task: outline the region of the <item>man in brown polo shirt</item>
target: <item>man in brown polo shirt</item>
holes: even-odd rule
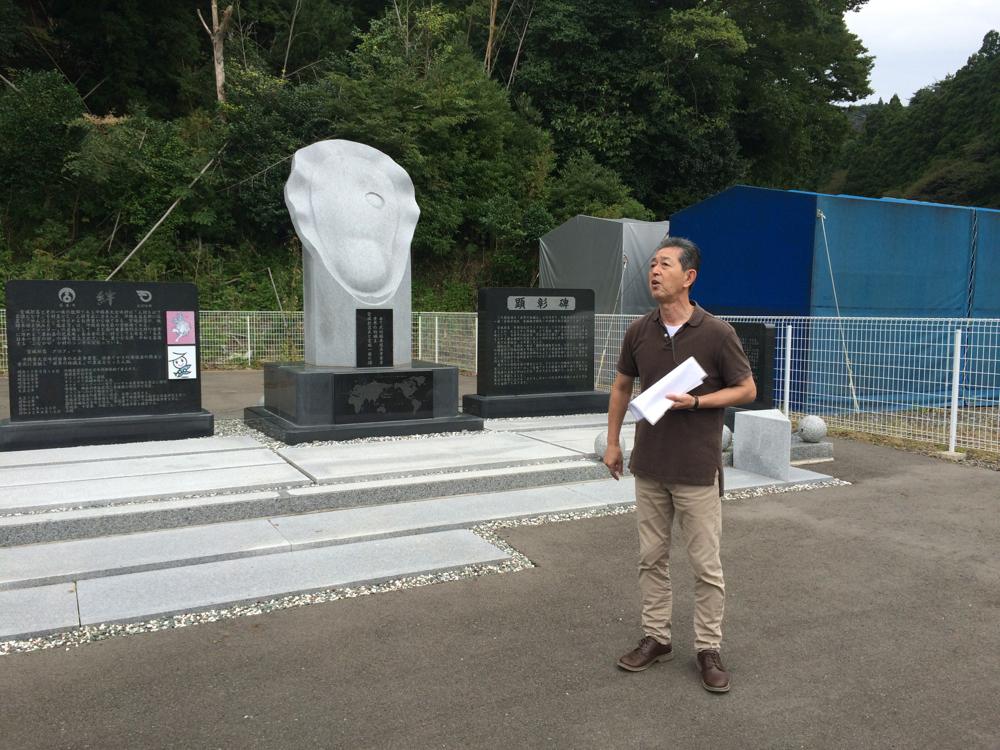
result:
[[[672,658],[671,629],[672,598],[669,565],[672,523],[676,514],[696,580],[694,626],[697,660],[705,689],[716,693],[729,691],[730,675],[724,668],[719,654],[724,603],[724,582],[720,559],[722,470],[721,439],[725,408],[754,401],[757,393],[747,358],[732,327],[706,312],[688,297],[700,267],[700,251],[692,241],[668,236],[662,240],[650,261],[648,283],[658,307],[632,324],[625,335],[610,398],[608,418],[608,446],[603,460],[616,480],[624,473],[619,433],[637,376],[644,390],[692,355],[707,373],[706,381],[689,393],[667,394],[672,406],[655,425],[639,420],[629,468],[635,477],[637,518],[640,544],[639,580],[644,635],[637,648],[620,657],[618,667],[637,672]]]

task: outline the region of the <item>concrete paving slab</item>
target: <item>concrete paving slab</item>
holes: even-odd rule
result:
[[[606,424],[599,426],[588,426],[552,429],[541,429],[524,432],[524,436],[586,455],[594,455],[595,440],[606,428]],[[629,450],[634,446],[635,438],[635,425],[623,425],[621,436]]]
[[[17,451],[0,452],[0,468],[72,463],[87,461],[119,460],[145,457],[244,450],[262,447],[261,443],[248,436],[232,436],[144,442]]]
[[[619,480],[615,480],[609,476],[605,479],[594,481],[576,483],[566,486],[573,492],[607,505],[627,503],[635,500],[635,484],[633,475],[626,475]]]
[[[430,482],[443,482],[453,480],[472,484],[476,479],[496,480],[498,486],[493,489],[487,489],[478,484],[475,491],[480,492],[498,491],[509,489],[502,480],[523,475],[530,476],[537,473],[552,470],[564,470],[568,472],[575,468],[588,469],[593,467],[593,462],[581,459],[576,461],[565,461],[517,466],[436,473],[432,475],[425,475],[387,477],[376,481],[354,481],[287,489],[288,496],[300,496],[328,494],[333,491],[345,493],[375,486],[385,489],[388,494],[392,489],[424,485]]]
[[[795,467],[789,467],[788,480],[781,480],[730,467],[725,467],[725,491],[731,491],[761,487],[765,487],[793,485],[828,480],[833,478],[827,475]]]
[[[116,574],[208,562],[286,550],[290,548],[284,537],[265,518],[202,526],[6,548],[0,548],[0,590],[25,588]]]
[[[8,591],[0,591],[0,640],[10,640],[37,635],[41,635],[77,627],[79,623],[75,585],[71,583],[53,585]]]
[[[285,463],[272,450],[259,446],[254,448],[234,451],[203,453],[182,453],[167,455],[113,460],[87,461],[6,468],[0,475],[0,488],[8,488],[45,483],[97,480],[122,477],[146,477],[174,473],[193,473],[208,469],[220,469]]]
[[[192,472],[162,474],[153,476],[133,476],[81,481],[68,481],[16,487],[0,488],[0,512],[12,513],[33,511],[50,507],[68,507],[103,504],[121,500],[176,496],[220,490],[251,489],[285,485],[303,485],[311,482],[300,473],[283,461],[279,463]]]
[[[573,485],[558,486],[462,496],[283,517],[270,520],[294,549],[341,542],[345,540],[414,533],[421,530],[465,527],[492,520],[515,518],[601,507],[607,502],[572,490]]]
[[[84,625],[136,620],[366,582],[373,582],[407,575],[501,561],[509,556],[470,531],[454,530],[408,537],[400,537],[311,549],[80,581],[78,587],[81,621]]]
[[[545,429],[558,429],[590,426],[606,429],[607,425],[607,413],[597,413],[595,414],[586,414],[500,419],[490,419],[484,420],[484,430],[497,431],[522,432]],[[634,424],[635,420],[631,414],[626,414],[624,424]]]
[[[520,435],[505,433],[481,433],[473,435],[430,437],[386,442],[292,447],[279,450],[279,454],[317,482],[326,482],[365,477],[370,478],[443,471],[465,468],[513,465],[579,457],[577,452],[545,444]]]

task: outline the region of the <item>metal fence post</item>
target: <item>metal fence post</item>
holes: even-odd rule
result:
[[[473,320],[473,331],[474,335],[473,348],[473,355],[474,371],[478,374],[478,313]]]
[[[421,313],[417,313],[418,329],[418,359],[421,360],[423,359],[423,316]]]
[[[956,451],[957,439],[958,402],[959,388],[962,331],[961,328],[955,328],[954,343],[951,391],[951,408],[950,423],[949,446],[948,450],[953,453]]]
[[[783,405],[786,418],[790,417],[790,400],[792,349],[793,329],[791,325],[786,327],[783,382]]]
[[[252,366],[252,357],[251,334],[251,323],[250,316],[247,316],[246,319],[247,341],[247,353],[248,367]]]
[[[435,314],[434,323],[435,321],[434,330],[434,339],[435,343],[434,350],[434,362],[437,363],[439,362],[439,316]]]

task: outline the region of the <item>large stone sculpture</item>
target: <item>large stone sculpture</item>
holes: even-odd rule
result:
[[[314,440],[349,440],[361,437],[406,435],[482,429],[483,419],[458,412],[458,369],[453,366],[411,361],[411,278],[410,245],[419,215],[413,185],[405,170],[380,151],[365,145],[343,140],[320,141],[296,152],[284,197],[303,248],[305,361],[264,363],[264,404],[244,409],[244,422],[289,445]]]
[[[353,367],[358,365],[359,342],[357,338],[365,310],[391,311],[392,361],[384,364],[408,366],[411,356],[411,280],[410,245],[419,216],[413,185],[406,171],[385,154],[369,146],[345,140],[320,141],[297,151],[293,158],[291,173],[285,187],[285,200],[294,226],[303,246],[305,360],[308,365]]]

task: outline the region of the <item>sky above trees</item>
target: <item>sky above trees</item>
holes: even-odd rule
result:
[[[845,19],[848,28],[860,37],[875,60],[870,82],[874,92],[865,102],[889,101],[896,93],[905,104],[916,91],[943,79],[965,65],[968,58],[979,49],[985,34],[991,30],[1000,30],[1000,2],[996,0],[952,0],[948,3],[937,0],[869,0],[859,11],[847,13]]]

